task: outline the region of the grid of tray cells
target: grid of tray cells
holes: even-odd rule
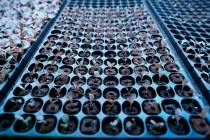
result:
[[[197,74],[201,77],[206,85],[206,86],[210,91],[210,11],[209,7],[210,5],[210,1],[206,0],[201,1],[197,0],[176,0],[172,1],[168,0],[161,0],[157,1],[153,0],[149,0],[152,6],[156,11],[161,18],[161,19],[167,27],[167,28],[173,36],[180,46],[180,47],[189,60],[192,67],[196,69]]]
[[[69,5],[71,6],[80,7],[86,6],[84,7],[132,7],[136,5],[138,5],[142,3],[142,0],[113,0],[115,1],[111,0],[76,0],[74,1],[69,1]]]
[[[0,123],[0,133],[20,135],[27,132],[32,135],[46,135],[64,137],[115,137],[119,138],[132,137],[167,137],[181,136],[184,137],[204,137],[210,133],[207,109],[187,78],[172,51],[156,27],[143,5],[132,8],[111,8],[107,9],[82,7],[78,8],[65,7],[61,15],[54,26],[17,83],[6,99],[1,108]]]

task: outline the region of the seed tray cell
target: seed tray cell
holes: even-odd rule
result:
[[[120,7],[118,12],[118,7],[107,9],[92,7],[78,7],[66,6],[61,13],[42,44],[33,57],[29,64],[25,69],[14,87],[13,87],[0,108],[0,135],[7,136],[12,134],[16,136],[28,136],[86,138],[156,138],[157,136],[161,138],[204,138],[209,135],[209,115],[206,101],[202,96],[196,86],[192,83],[188,74],[182,66],[173,50],[158,29],[150,15],[142,4],[134,7]],[[88,43],[82,40],[90,41]]]
[[[200,1],[198,0],[187,1],[189,0],[174,0],[176,1],[162,0],[158,1],[152,0],[147,1],[151,7],[156,15],[161,20],[161,24],[170,38],[176,45],[174,45],[175,49],[181,54],[183,61],[187,67],[193,78],[197,82],[200,89],[206,94],[210,94],[210,64],[209,66],[210,58],[210,28],[210,21],[209,17],[210,9],[209,11],[210,2],[207,0]],[[208,96],[210,95],[205,95]]]

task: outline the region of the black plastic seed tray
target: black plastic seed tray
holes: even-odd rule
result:
[[[142,4],[134,7],[94,8],[90,6],[86,7],[73,7],[71,5],[65,7],[48,34],[17,82],[8,95],[0,108],[0,136],[7,136],[54,137],[89,138],[179,138],[204,138],[209,135],[209,115],[206,101],[202,96],[196,86],[192,82],[188,74],[178,60],[176,55],[171,47],[160,32],[150,15]]]
[[[157,18],[159,23],[160,21],[163,29],[164,28],[171,41],[176,50],[181,56],[183,62],[192,76],[195,81],[200,89],[208,99],[210,95],[210,34],[210,1],[206,0],[198,1],[200,0],[176,0],[172,1],[168,0],[157,0],[159,1],[151,0],[145,1],[153,11]]]
[[[7,79],[0,83],[0,102],[1,104],[2,100],[8,92],[11,87],[15,83],[22,71],[29,61],[33,55],[36,50],[37,50],[39,46],[49,29],[52,25],[54,23],[56,16],[55,18],[49,19],[49,20],[43,27],[42,32],[41,30],[38,36],[37,35],[35,41],[33,41],[28,49],[24,51],[24,54],[18,58],[18,62],[13,64],[14,68],[10,71],[6,77]],[[67,1],[65,1],[66,0],[62,1],[61,6],[61,8],[63,4],[63,7],[66,2]]]

